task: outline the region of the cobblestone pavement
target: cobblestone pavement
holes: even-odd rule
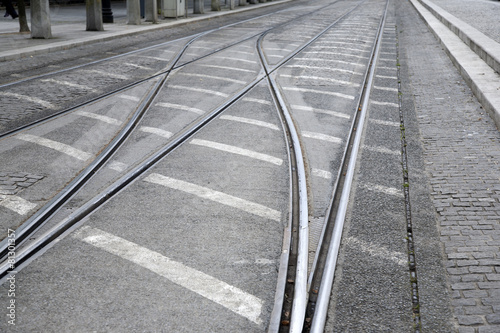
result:
[[[452,308],[458,332],[500,332],[500,140],[500,134],[493,121],[482,108],[439,45],[429,34],[423,26],[414,22],[405,22],[399,29],[408,40],[402,47],[405,51],[408,64],[410,87],[414,100],[426,172],[429,178],[431,191],[430,196],[434,205],[440,238],[445,256],[444,261],[448,279]]]
[[[44,176],[24,173],[22,172],[11,172],[13,173],[5,172],[0,172],[0,195],[14,195],[26,188],[34,184],[38,181],[44,178]]]

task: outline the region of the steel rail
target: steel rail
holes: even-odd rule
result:
[[[21,265],[31,256],[32,251],[36,252],[40,249],[45,247],[48,243],[56,238],[91,211],[106,201],[146,170],[152,166],[151,160],[158,156],[157,161],[162,158],[191,136],[190,131],[193,133],[197,131],[241,97],[258,83],[266,77],[264,76],[257,78],[238,93],[215,110],[187,130],[179,138],[171,140],[162,150],[158,152],[144,164],[149,166],[145,169],[138,173],[132,171],[126,175],[131,175],[130,179],[126,176],[123,177],[112,185],[113,190],[105,191],[105,195],[98,200],[91,200],[90,208],[86,205],[76,211],[80,214],[73,214],[62,222],[56,228],[52,228],[43,238],[31,245],[29,245],[15,261]],[[45,207],[48,209],[41,209],[42,212],[32,217],[35,222],[30,219],[29,226],[16,230],[16,247],[19,247],[32,233],[36,231],[43,222],[42,216],[44,221],[48,220],[68,200],[75,195],[78,189],[70,190],[69,188],[61,191],[60,199],[58,203],[50,201]],[[171,69],[165,73],[165,77],[156,86],[141,105],[144,112],[153,101],[156,95],[163,85],[169,72],[177,68],[175,64],[180,58],[189,45],[197,39],[206,34],[200,34],[186,44],[176,57]],[[80,188],[102,166],[117,148],[109,155],[98,162],[92,163],[93,169],[88,171],[88,177],[82,174],[81,179],[81,185],[76,185]],[[3,256],[1,260],[5,260],[8,253],[8,239],[4,239],[0,245]],[[0,279],[6,275],[8,271],[9,266],[5,263],[0,268]],[[140,120],[139,118],[133,126],[128,126],[130,133]],[[287,24],[293,20],[289,20],[278,25],[278,27]],[[262,35],[277,27],[272,28],[258,34]],[[256,35],[234,44],[234,45],[255,37]],[[186,66],[191,61],[178,67]],[[71,182],[70,187],[73,187],[75,182]],[[298,16],[301,17],[308,15],[308,13]],[[329,4],[322,8],[333,5]],[[121,141],[125,141],[125,137]],[[216,53],[215,51],[209,54]],[[231,45],[222,49],[230,47]]]
[[[195,37],[185,44],[183,48],[176,56],[172,62],[171,68],[161,74],[155,74],[155,78],[161,75],[161,79],[156,83],[154,87],[143,100],[130,121],[98,157],[76,177],[57,195],[40,209],[16,230],[16,244],[19,248],[36,230],[54,215],[67,201],[71,199],[106,162],[123,143],[140,121],[155,98],[164,85],[169,73],[174,70],[187,65],[195,61],[193,60],[176,67],[176,65],[185,51],[193,42],[209,33],[225,28],[227,26],[215,29],[204,33],[195,35]],[[216,50],[196,59],[197,60],[204,58],[255,37],[266,33],[273,29],[289,23],[291,19],[276,26],[227,46]],[[9,252],[9,248],[8,237],[0,242],[0,260],[5,260]],[[307,13],[298,16],[299,18],[307,15]],[[228,26],[239,24],[242,22],[238,22]],[[268,16],[272,14],[267,14],[260,17]],[[257,77],[257,81],[263,80]],[[329,4],[322,8],[333,5]],[[252,19],[243,21],[251,21]],[[141,83],[145,81],[141,79]]]
[[[259,38],[258,47],[260,58],[268,78],[272,94],[276,100],[276,104],[279,105],[289,133],[293,151],[293,156],[295,160],[295,173],[297,177],[298,197],[299,210],[298,225],[298,238],[297,255],[293,294],[291,318],[289,326],[291,332],[302,332],[306,313],[309,287],[308,278],[308,265],[309,221],[306,174],[302,149],[296,126],[276,83],[271,74],[291,60],[295,56],[322,36],[334,26],[343,20],[362,4],[366,1],[360,1],[357,5],[346,12],[311,39],[272,67],[271,69],[265,60],[265,56],[262,50],[262,41],[265,36],[265,33]],[[281,315],[281,311],[277,311],[283,306],[283,301],[277,298],[273,312],[274,318],[270,318],[272,323],[278,322],[276,317]],[[276,332],[279,326],[274,325],[268,332]],[[281,273],[278,277],[283,280],[286,279],[286,274]],[[277,281],[280,287],[284,288],[285,281]],[[291,232],[286,231],[285,236],[291,236]],[[280,295],[285,293],[281,290],[279,290]],[[285,259],[289,259],[288,252]],[[292,244],[291,240],[285,243]],[[287,261],[286,266],[290,265]]]
[[[382,21],[379,28],[375,51],[371,63],[370,72],[366,86],[366,92],[364,95],[356,133],[353,144],[339,204],[336,214],[334,226],[326,260],[325,269],[321,281],[321,285],[318,294],[318,299],[316,303],[316,309],[312,320],[310,333],[321,333],[324,331],[330,298],[341,239],[349,201],[349,197],[357,160],[357,155],[359,151],[366,116],[375,72],[375,64],[377,63],[381,42],[381,33],[384,26],[387,14],[388,2],[387,2]]]

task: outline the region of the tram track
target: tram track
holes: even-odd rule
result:
[[[304,163],[308,158],[302,155],[304,138],[300,137],[301,129],[296,127],[296,119],[294,119],[285,93],[286,89],[277,79],[279,69],[287,65],[300,53],[323,36],[358,7],[356,6],[325,28],[313,38],[290,53],[284,58],[271,66],[266,60],[266,56],[262,50],[262,41],[267,32],[258,34],[237,43],[238,44],[258,38],[256,43],[262,68],[265,73],[259,75],[213,110],[172,136],[168,143],[145,159],[106,189],[41,236],[37,236],[37,241],[28,245],[17,256],[18,266],[29,262],[42,253],[56,241],[80,226],[83,219],[106,202],[188,140],[232,105],[243,98],[251,90],[266,79],[283,124],[287,139],[287,147],[291,146],[289,155],[291,186],[293,193],[290,197],[292,214],[285,238],[290,237],[291,241],[284,240],[284,244],[291,243],[290,252],[293,262],[286,262],[296,271],[291,274],[281,274],[281,279],[285,278],[292,281],[288,283],[293,285],[292,289],[297,293],[290,309],[285,308],[284,294],[282,300],[274,306],[279,309],[272,318],[270,331],[277,330],[277,322],[279,331],[302,332],[306,317],[306,307],[311,285],[308,264],[308,226],[309,222],[308,181],[308,172]],[[196,62],[199,58],[175,68],[175,64],[181,57],[187,46],[178,56],[172,67],[155,85],[141,104],[142,114],[152,104],[160,90],[165,87],[168,74]],[[350,155],[355,160],[356,154],[349,151],[354,135],[361,133],[355,129],[363,127],[363,115],[352,117],[351,121],[349,139],[345,139],[341,165],[347,164],[347,156]],[[357,95],[356,109],[361,105],[361,114],[367,103],[366,90]],[[97,171],[115,151],[113,150],[102,160],[95,163],[95,168],[88,171],[89,176]],[[364,89],[371,89],[369,66],[365,72],[363,82],[360,86]],[[334,194],[340,187],[342,167],[337,172]],[[376,60],[376,44],[375,42],[370,57],[370,63]],[[384,21],[382,18],[375,40],[379,40]],[[138,115],[135,121],[129,125],[130,132],[142,118]],[[4,277],[10,267],[4,263],[0,277]],[[285,324],[291,312],[290,324]],[[342,228],[340,223],[335,222],[336,228]],[[31,232],[26,232],[26,238],[30,238]],[[48,218],[55,212],[48,212]],[[285,287],[283,281],[277,284]],[[209,54],[212,55],[222,50],[218,50]],[[280,312],[278,320],[275,315]],[[125,133],[122,139],[127,139]],[[317,290],[316,284],[312,289]],[[74,195],[70,194],[66,200]],[[315,280],[318,273],[314,273]],[[325,242],[326,247],[331,246]]]

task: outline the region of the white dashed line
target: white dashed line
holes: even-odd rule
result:
[[[408,261],[407,256],[403,253],[394,252],[387,249],[379,245],[372,244],[365,242],[353,237],[347,237],[345,240],[345,245],[350,246],[356,247],[363,252],[368,253],[372,256],[390,260],[402,266],[408,266]]]
[[[107,76],[112,78],[124,80],[128,79],[128,77],[124,75],[112,73],[106,72],[99,70],[80,70],[83,72],[96,74],[104,76]]]
[[[281,212],[256,203],[255,203],[239,198],[201,186],[167,177],[162,175],[153,173],[146,177],[144,180],[149,182],[154,183],[174,189],[195,195],[199,197],[223,204],[246,212],[255,215],[270,219],[279,222],[281,219]]]
[[[272,102],[266,100],[254,98],[245,97],[244,99],[243,97],[243,101],[253,102],[265,105],[272,105]]]
[[[200,109],[186,106],[177,104],[167,103],[157,103],[156,106],[164,107],[167,108],[171,108],[186,111],[192,112],[200,115],[205,113],[206,112]]]
[[[225,120],[237,121],[238,122],[250,124],[263,127],[269,128],[273,130],[279,130],[278,126],[275,125],[270,123],[257,120],[248,118],[233,116],[227,115],[223,115],[219,118]]]
[[[401,190],[395,188],[383,186],[382,185],[367,183],[366,183],[359,185],[362,187],[368,190],[382,193],[394,196],[403,197],[403,194]]]
[[[342,139],[335,137],[327,135],[320,133],[310,132],[306,131],[302,131],[301,134],[305,137],[319,140],[326,141],[339,144],[340,143],[342,143]]]
[[[80,160],[85,161],[91,158],[93,155],[88,153],[72,147],[68,145],[55,141],[41,137],[27,134],[20,134],[14,137],[16,138],[25,141],[33,143],[50,148]]]
[[[203,93],[219,96],[226,98],[230,96],[229,95],[221,92],[205,89],[190,87],[186,86],[174,85],[169,85],[168,88],[177,89],[186,90]]]
[[[202,74],[190,73],[183,73],[180,72],[177,74],[181,75],[195,77],[205,78],[209,79],[220,80],[235,83],[241,84],[245,84],[246,83],[245,81],[237,80],[229,78],[223,77],[214,76]]]
[[[354,75],[362,75],[362,73],[360,73],[350,70],[337,68],[325,67],[316,66],[302,65],[298,64],[300,65],[287,65],[287,67],[294,68],[312,69],[315,70],[334,71],[351,74]]]
[[[111,161],[108,167],[108,168],[113,170],[116,171],[121,172],[125,171],[128,167],[128,165],[124,163],[116,161]]]
[[[283,90],[290,91],[304,92],[321,94],[334,96],[346,99],[353,100],[354,100],[354,96],[344,94],[335,92],[318,90],[312,89],[303,88],[295,87],[284,87]]]
[[[340,60],[332,59],[313,58],[295,58],[295,60],[312,61],[332,62],[356,66],[365,66],[364,64],[349,62]]]
[[[377,105],[384,106],[389,106],[399,108],[399,105],[395,103],[386,102],[382,102],[371,100],[370,99],[370,103]]]
[[[210,148],[215,149],[222,151],[240,155],[259,160],[271,163],[277,165],[282,165],[283,160],[272,156],[245,149],[230,145],[223,144],[211,141],[196,139],[194,139],[189,143]]]
[[[42,82],[48,82],[66,86],[79,89],[86,90],[94,91],[96,90],[87,86],[82,85],[66,81],[62,81],[53,79],[43,79]]]
[[[284,77],[290,78],[305,79],[309,79],[317,81],[324,81],[333,83],[337,83],[343,85],[358,87],[360,86],[359,84],[346,81],[339,80],[331,78],[327,78],[323,77],[314,76],[294,75],[282,74],[279,76]]]
[[[10,210],[11,210],[20,215],[26,215],[30,211],[36,207],[37,205],[26,200],[20,197],[13,195],[0,195],[0,206],[2,206]]]
[[[84,111],[75,111],[74,114],[81,116],[98,120],[109,124],[116,125],[118,126],[122,124],[122,122],[114,118],[109,117],[92,113]]]
[[[140,69],[147,70],[151,70],[151,68],[149,67],[139,65],[131,63],[123,63],[123,65],[124,65]]]
[[[386,91],[398,92],[398,89],[397,88],[387,87],[373,86],[374,90],[375,89]]]
[[[313,176],[320,177],[326,179],[331,179],[332,177],[332,176],[331,172],[324,170],[312,168],[311,172]]]
[[[119,94],[119,98],[120,98],[133,101],[135,102],[139,102],[140,100],[140,98],[135,96],[125,95],[121,94],[120,96]]]
[[[231,67],[227,66],[209,65],[200,65],[200,66],[213,68],[224,69],[232,70],[237,71],[253,73],[256,71],[246,69]]]
[[[46,108],[53,109],[54,105],[51,103],[38,98],[24,95],[15,93],[5,92],[1,92],[0,95],[1,96],[11,97],[28,101],[33,103],[38,104]]]
[[[399,151],[390,150],[390,149],[383,147],[367,146],[363,146],[363,148],[371,151],[381,153],[395,155],[401,155],[401,152]]]
[[[173,260],[159,253],[148,249],[137,244],[111,234],[98,229],[85,226],[75,233],[74,237],[114,255],[118,256],[153,272],[161,276],[226,308],[248,319],[257,324],[261,324],[260,316],[262,311],[263,301],[256,297],[200,271],[196,270],[181,263]]]
[[[388,121],[376,119],[369,119],[370,122],[381,125],[391,126],[396,127],[400,127],[401,124],[397,122],[392,121]]]
[[[338,112],[327,110],[315,108],[309,106],[293,105],[292,104],[292,109],[297,110],[320,113],[331,115],[337,117],[348,119],[352,118],[348,115]]]
[[[153,134],[166,138],[170,138],[173,134],[172,132],[166,131],[162,129],[158,128],[143,126],[139,128],[140,131]]]

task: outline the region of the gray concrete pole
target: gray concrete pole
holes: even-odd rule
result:
[[[103,31],[104,29],[103,25],[102,8],[102,0],[86,0],[86,31]]]
[[[126,1],[127,9],[127,24],[130,25],[139,25],[141,24],[140,5],[140,1],[138,0],[128,0]]]
[[[147,22],[158,23],[158,15],[157,4],[157,0],[145,0],[145,18]]]
[[[214,11],[220,11],[221,9],[220,4],[220,0],[211,0],[211,10]]]
[[[235,0],[229,0],[230,6],[230,10],[236,9],[235,8]]]
[[[204,14],[204,0],[194,0],[194,14]]]
[[[239,6],[244,6],[248,5],[248,4],[247,0],[239,0]]]
[[[51,30],[50,15],[49,0],[31,0],[30,4],[31,10],[31,37],[34,38],[46,38],[44,39],[52,38]]]

